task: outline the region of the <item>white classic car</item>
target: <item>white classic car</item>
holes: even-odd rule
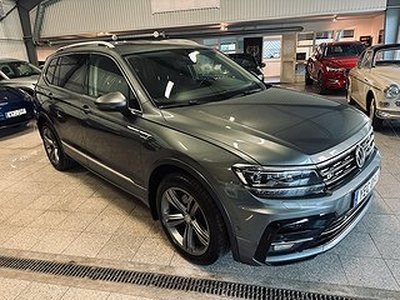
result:
[[[375,129],[379,129],[385,119],[400,119],[400,44],[390,44],[386,45],[376,45],[368,48],[362,53],[356,66],[349,72],[347,88],[347,100],[349,104],[357,103],[369,116]]]

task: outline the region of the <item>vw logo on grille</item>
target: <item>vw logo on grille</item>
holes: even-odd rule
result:
[[[365,162],[366,158],[366,154],[364,148],[362,146],[358,145],[355,150],[355,161],[358,168],[362,168]]]

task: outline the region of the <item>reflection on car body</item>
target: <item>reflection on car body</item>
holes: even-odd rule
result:
[[[330,249],[340,242],[360,220],[374,199],[373,190],[379,174],[380,156],[375,146],[373,133],[369,119],[355,108],[282,88],[267,86],[223,54],[190,41],[166,40],[162,41],[136,41],[120,43],[94,42],[62,48],[48,58],[36,88],[37,122],[49,160],[57,170],[67,170],[74,160],[148,204],[155,219],[159,219],[167,237],[182,256],[194,263],[210,265],[230,248],[236,260],[250,264],[286,263],[311,257]]]
[[[400,119],[400,44],[391,44],[387,45],[377,45],[367,48],[361,55],[356,67],[350,71],[347,89],[347,99],[349,103],[356,103],[367,113],[371,120],[375,129],[379,129],[382,125],[385,119]]]

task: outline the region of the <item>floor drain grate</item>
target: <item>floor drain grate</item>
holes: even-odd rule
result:
[[[80,265],[73,263],[66,263],[4,256],[0,256],[0,267],[4,268],[34,272],[55,275],[89,279],[154,287],[172,290],[196,292],[220,296],[233,297],[246,299],[279,300],[277,299],[288,300],[356,300],[355,298],[283,289],[273,288],[263,286],[237,283],[205,279],[201,279],[171,275],[110,268],[92,266]]]

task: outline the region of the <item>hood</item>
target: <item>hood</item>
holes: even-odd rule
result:
[[[263,165],[293,165],[313,163],[310,156],[329,149],[347,139],[365,126],[367,121],[357,110],[352,107],[301,93],[277,88],[271,88],[262,92],[238,98],[194,106],[167,109],[162,112],[167,123],[176,129],[201,138],[232,151],[240,151]]]
[[[33,75],[31,76],[23,77],[8,79],[10,80],[5,80],[0,83],[3,85],[11,86],[13,87],[17,87],[28,88],[32,90],[35,88],[35,84],[36,84],[39,78],[39,75]]]
[[[400,71],[400,66],[398,65],[392,65],[390,66],[381,66],[371,69],[372,74],[377,77],[376,78],[376,79],[382,81],[381,84],[382,86],[387,85],[394,83],[398,85],[400,85],[400,75],[399,77]]]
[[[350,69],[356,66],[356,65],[358,61],[359,57],[355,56],[351,56],[347,57],[329,57],[324,58],[324,64],[330,66],[343,68]]]

